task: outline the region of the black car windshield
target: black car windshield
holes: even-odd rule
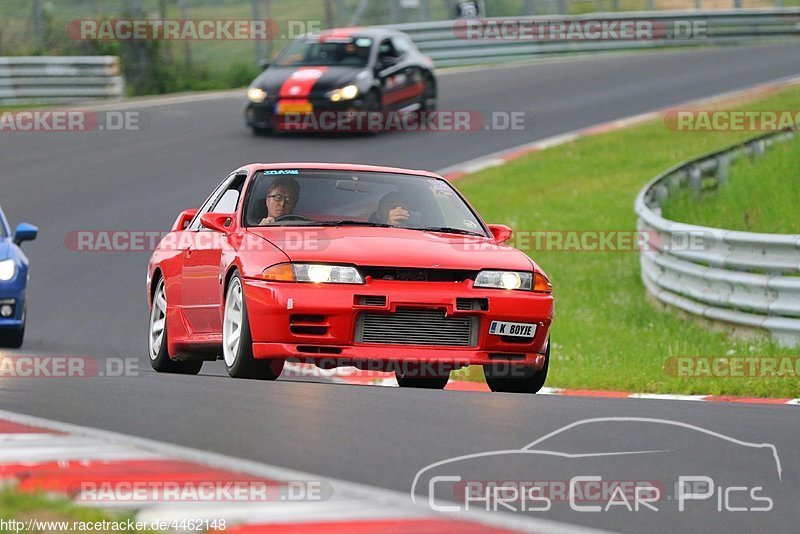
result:
[[[337,66],[363,68],[368,65],[370,52],[373,40],[365,37],[331,38],[316,37],[296,40],[288,45],[275,60],[274,65],[282,67],[311,66]]]
[[[245,226],[390,226],[457,234],[488,236],[485,228],[476,215],[455,190],[445,180],[424,176],[378,172],[356,172],[332,170],[302,170],[287,168],[257,171],[250,185],[244,219]]]

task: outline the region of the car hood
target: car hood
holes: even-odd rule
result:
[[[294,262],[316,262],[395,267],[455,269],[465,270],[496,269],[530,271],[534,265],[524,253],[510,246],[499,245],[487,238],[395,228],[346,227],[318,228],[274,228],[250,228],[249,231],[266,239],[278,247]]]
[[[349,67],[269,67],[253,82],[253,86],[263,89],[271,96],[279,94],[282,88],[288,93],[291,85],[295,85],[299,88],[294,93],[290,93],[292,97],[302,98],[314,94],[322,94],[341,87],[354,81],[363,68]]]

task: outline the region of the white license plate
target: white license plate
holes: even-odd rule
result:
[[[537,324],[496,321],[492,321],[490,325],[489,332],[491,334],[503,336],[522,337],[534,337],[537,328]]]

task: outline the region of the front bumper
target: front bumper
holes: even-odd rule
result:
[[[315,98],[308,100],[314,109],[311,114],[295,115],[287,121],[287,116],[278,114],[277,111],[278,99],[270,98],[261,103],[247,102],[245,106],[245,121],[248,127],[263,129],[290,130],[297,130],[320,129],[336,129],[335,121],[346,119],[346,113],[365,111],[364,101],[359,98],[350,101],[335,103],[323,98]]]
[[[294,358],[308,360],[338,360],[341,365],[366,361],[381,362],[429,362],[448,363],[458,367],[467,365],[508,362],[540,368],[543,364],[553,315],[553,299],[551,294],[473,288],[471,279],[464,282],[415,282],[372,280],[363,285],[284,283],[247,279],[243,283],[255,358]],[[445,318],[473,317],[475,334],[468,346],[420,345],[357,342],[357,325],[361,314],[393,314],[399,309],[443,310]],[[490,334],[489,327],[493,320],[537,324],[535,335],[530,338],[511,338]],[[457,298],[486,299],[487,309],[458,310]],[[386,297],[383,306],[361,304],[363,297]]]
[[[5,329],[20,329],[23,325],[25,302],[25,289],[24,284],[17,280],[20,276],[18,274],[17,279],[13,279],[9,282],[0,282],[0,307],[7,305],[12,306],[13,310],[11,317],[4,317],[0,316],[0,328]]]

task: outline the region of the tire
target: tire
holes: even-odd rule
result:
[[[229,283],[225,298],[223,325],[223,358],[227,373],[234,378],[244,378],[264,380],[274,380],[278,378],[282,371],[285,361],[272,359],[258,360],[253,357],[252,340],[246,304],[243,292],[243,286],[239,274],[235,273]]]
[[[375,90],[371,90],[366,96],[364,100],[364,110],[367,115],[367,122],[368,128],[365,132],[372,135],[382,133],[384,130],[383,126],[375,129],[369,129],[369,125],[373,122],[368,118],[374,113],[378,113],[382,115],[379,117],[378,124],[383,125],[384,113],[384,109],[381,102],[379,94]]]
[[[158,282],[153,298],[149,322],[148,335],[148,342],[150,361],[152,368],[158,372],[166,373],[194,375],[199,373],[204,361],[199,359],[183,360],[173,360],[168,353],[168,337],[166,315],[166,297],[164,280],[162,276]]]
[[[425,87],[423,93],[422,100],[420,103],[420,108],[422,112],[431,113],[436,111],[437,107],[437,86],[435,80],[431,75],[426,76],[424,81]]]
[[[402,368],[395,371],[395,375],[399,386],[403,388],[436,389],[444,389],[449,379],[449,373],[445,374],[438,374],[421,376],[418,368],[413,367],[404,372]],[[405,364],[401,367],[405,368]]]
[[[0,330],[0,347],[5,348],[12,348],[14,349],[22,347],[25,331],[25,324],[23,320],[23,324],[22,328],[18,329]]]
[[[547,377],[550,355],[550,343],[548,339],[545,363],[542,369],[535,371],[528,368],[525,369],[522,376],[511,376],[510,369],[497,369],[494,364],[486,364],[483,366],[487,383],[492,392],[524,393],[535,394],[544,386]]]

